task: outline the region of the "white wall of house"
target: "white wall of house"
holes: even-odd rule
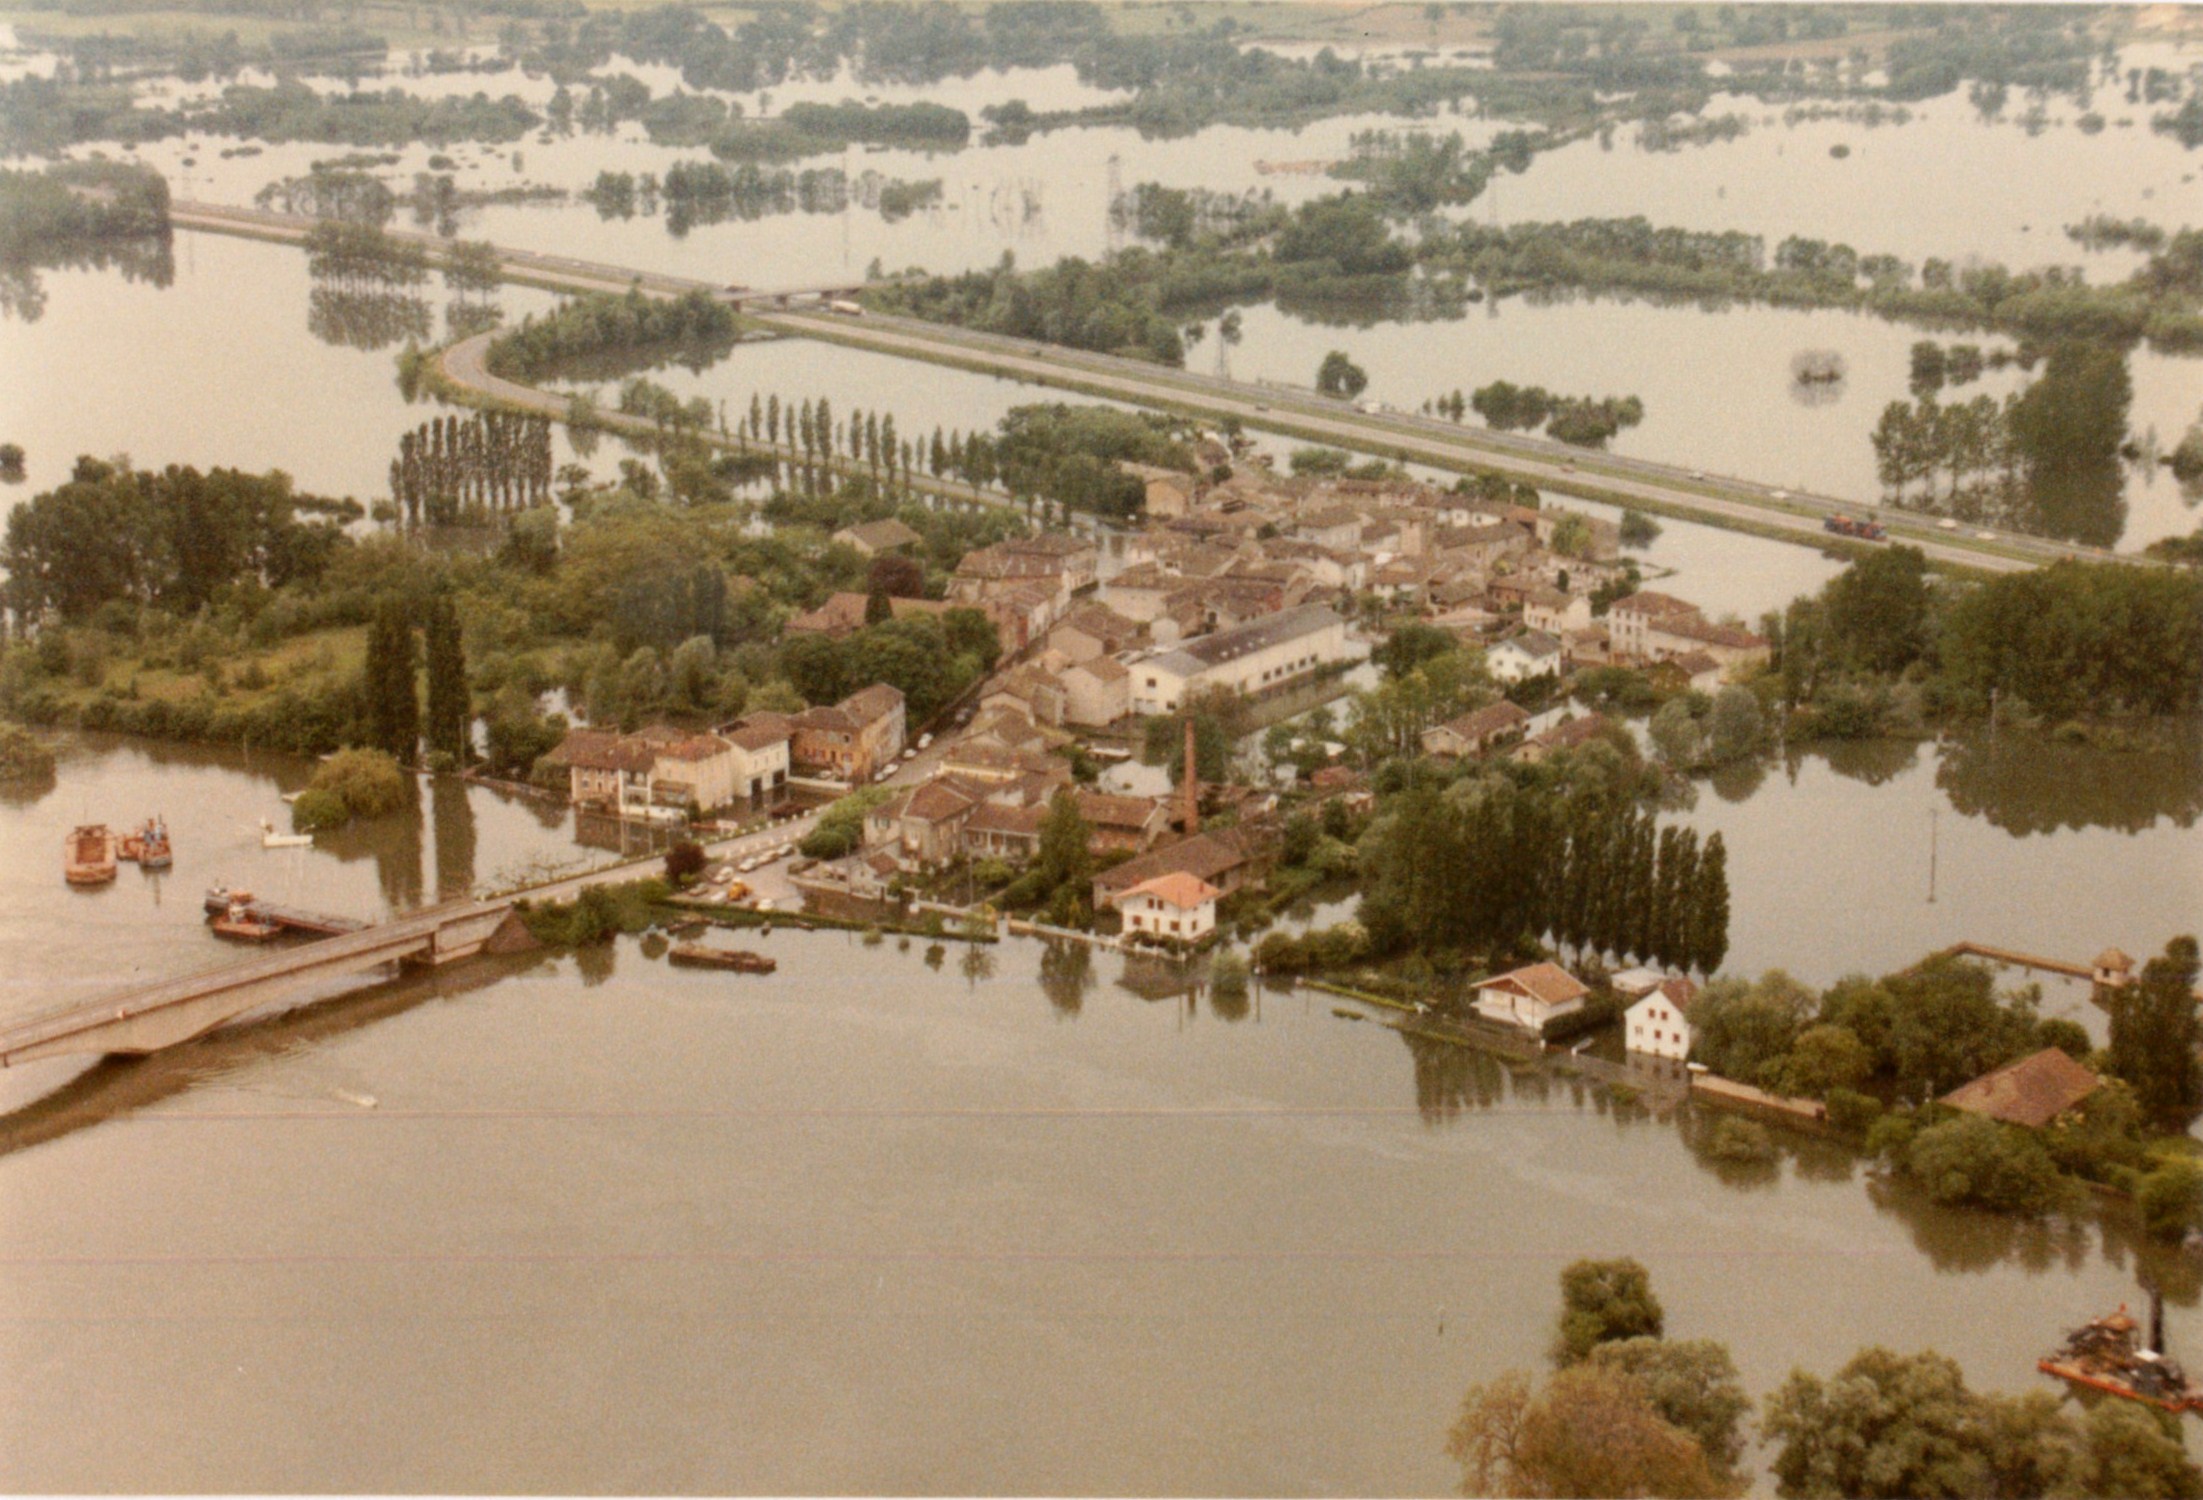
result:
[[[1487,652],[1487,666],[1494,680],[1509,683],[1519,682],[1529,677],[1559,672],[1561,661],[1559,654],[1540,658],[1524,650],[1515,641],[1502,641]]]
[[[1196,942],[1208,936],[1215,928],[1215,902],[1206,901],[1189,910],[1150,894],[1142,893],[1119,902],[1126,932],[1164,937],[1183,942]]]
[[[1583,1000],[1579,998],[1557,1004],[1550,1004],[1507,988],[1487,987],[1479,989],[1474,1007],[1478,1014],[1488,1019],[1532,1031],[1541,1031],[1548,1022],[1574,1013],[1582,1008]]]
[[[1679,1060],[1688,1059],[1694,1034],[1690,1024],[1668,996],[1656,990],[1628,1008],[1626,1015],[1626,1051]]]

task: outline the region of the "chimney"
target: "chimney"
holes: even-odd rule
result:
[[[1198,832],[1198,806],[1199,786],[1195,723],[1193,715],[1189,711],[1185,725],[1184,773],[1182,780],[1184,833],[1190,838]]]

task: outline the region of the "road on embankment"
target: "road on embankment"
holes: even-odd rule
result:
[[[1990,572],[2017,572],[2063,559],[2137,561],[2107,551],[1973,527],[1957,533],[1870,502],[1791,490],[1776,485],[1480,429],[1389,410],[1370,411],[1302,389],[1205,376],[1143,362],[902,318],[771,307],[783,298],[814,297],[830,288],[758,289],[737,296],[710,282],[497,246],[508,279],[566,291],[624,292],[632,286],[661,297],[702,290],[735,300],[752,320],[779,331],[1089,394],[1437,467],[1491,472],[1547,490],[1855,554],[1874,545],[1840,539],[1824,529],[1830,515],[1873,516],[1894,540],[1917,546],[1939,567]],[[439,365],[450,382],[487,400],[564,417],[567,400],[490,374],[484,362],[485,335],[447,349]],[[290,216],[218,205],[177,203],[170,212],[176,226],[300,244],[313,222]],[[392,237],[437,252],[449,246],[432,236],[394,231]],[[634,421],[607,412],[598,419],[623,427]]]

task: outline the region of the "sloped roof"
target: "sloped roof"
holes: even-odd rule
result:
[[[869,723],[893,713],[900,712],[904,706],[904,695],[890,684],[876,683],[844,699],[838,706],[853,717],[859,724]]]
[[[1977,1078],[1944,1096],[1942,1102],[1955,1108],[2009,1123],[2039,1128],[2092,1094],[2102,1082],[2094,1073],[2058,1048],[2048,1048]]]
[[[1502,700],[1457,717],[1441,727],[1466,740],[1477,740],[1529,722],[1530,715],[1517,704]]]
[[[1174,872],[1183,872],[1207,880],[1247,863],[1251,856],[1235,830],[1214,830],[1145,853],[1096,876],[1096,884],[1104,892],[1121,892],[1145,881]]]
[[[1631,613],[1652,616],[1680,615],[1694,617],[1698,615],[1697,607],[1676,597],[1653,591],[1640,591],[1615,602],[1610,609],[1610,613]]]
[[[554,752],[558,762],[584,769],[647,772],[655,761],[655,750],[647,742],[608,731],[586,730],[571,730]]]
[[[1143,829],[1155,814],[1158,805],[1153,799],[1116,795],[1080,790],[1074,794],[1080,814],[1091,825],[1102,827]]]
[[[1519,635],[1500,642],[1494,647],[1494,651],[1510,646],[1533,658],[1542,658],[1558,655],[1562,648],[1561,642],[1550,634],[1539,631],[1525,631]]]
[[[899,520],[891,518],[848,527],[836,534],[837,539],[846,538],[874,551],[878,551],[917,544],[923,540],[919,533]]]
[[[1478,989],[1506,988],[1548,1005],[1560,1005],[1588,994],[1588,987],[1567,971],[1549,962],[1540,962],[1485,981]]]
[[[1193,875],[1182,871],[1169,873],[1144,881],[1124,892],[1124,896],[1146,895],[1185,910],[1192,910],[1216,900],[1222,893],[1215,887]]]

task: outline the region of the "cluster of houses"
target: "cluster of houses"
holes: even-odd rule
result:
[[[695,817],[746,813],[771,807],[785,796],[791,777],[809,776],[832,783],[857,784],[873,779],[903,752],[906,727],[904,696],[892,686],[877,683],[839,702],[791,714],[757,712],[707,732],[654,725],[630,733],[578,728],[538,762],[538,775],[565,773],[571,802],[582,808],[608,810],[624,816],[648,816],[654,810]]]

